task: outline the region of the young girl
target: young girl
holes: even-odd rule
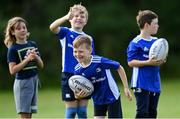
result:
[[[9,70],[11,75],[15,75],[14,90],[14,95],[17,113],[20,114],[21,118],[31,118],[32,114],[37,112],[37,102],[38,82],[38,68],[43,68],[43,62],[38,51],[37,47],[35,42],[31,41],[27,41],[27,39],[29,35],[29,33],[26,26],[26,22],[23,18],[19,17],[15,17],[11,19],[8,22],[5,32],[5,38],[4,42],[5,44],[8,48],[7,59],[9,66]]]

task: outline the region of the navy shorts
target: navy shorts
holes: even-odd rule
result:
[[[72,101],[77,100],[75,97],[73,92],[70,88],[68,82],[69,78],[75,74],[64,72],[63,71],[61,76],[62,78],[61,82],[62,94],[62,100],[65,101]],[[88,97],[82,99],[90,99],[91,97],[92,96],[88,96]]]
[[[108,112],[108,118],[122,118],[122,114],[121,101],[119,96],[119,99],[112,103],[108,104],[98,105],[94,104],[94,116],[106,116],[106,112]]]

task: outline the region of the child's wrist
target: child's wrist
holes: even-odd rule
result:
[[[129,87],[124,87],[124,89],[129,89]]]

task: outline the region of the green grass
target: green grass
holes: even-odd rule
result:
[[[162,79],[162,91],[158,108],[158,118],[180,118],[180,93],[179,95],[180,87],[180,81],[174,79],[170,80],[171,79],[166,79],[164,82]],[[33,117],[38,118],[62,118],[64,117],[65,109],[64,102],[61,101],[61,98],[60,89],[40,89],[39,92],[38,109],[38,113],[33,115]],[[14,101],[13,92],[12,91],[8,91],[2,92],[1,90],[0,95],[0,118],[17,118],[19,117],[16,113]],[[135,104],[135,99],[133,96],[133,101],[129,102],[126,98],[122,92],[122,102],[123,114],[125,118],[134,118],[135,113],[136,109]],[[91,118],[93,117],[93,108],[92,101],[90,101],[88,108],[88,117]]]

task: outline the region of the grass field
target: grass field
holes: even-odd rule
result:
[[[173,79],[168,81],[168,80],[162,81],[162,91],[158,108],[158,118],[180,118],[180,92],[179,94],[180,88],[180,81],[177,80],[179,79]],[[33,115],[34,118],[63,118],[65,109],[64,104],[61,100],[60,89],[40,89],[39,92],[38,109],[38,113]],[[8,91],[4,92],[0,91],[0,118],[17,118],[18,116],[16,113],[13,95],[13,91]],[[136,107],[135,106],[135,99],[131,102],[128,101],[125,97],[123,93],[122,94],[122,102],[123,114],[125,118],[133,118],[135,114]],[[93,108],[92,101],[90,101],[88,108],[88,117],[91,118],[93,117]]]

